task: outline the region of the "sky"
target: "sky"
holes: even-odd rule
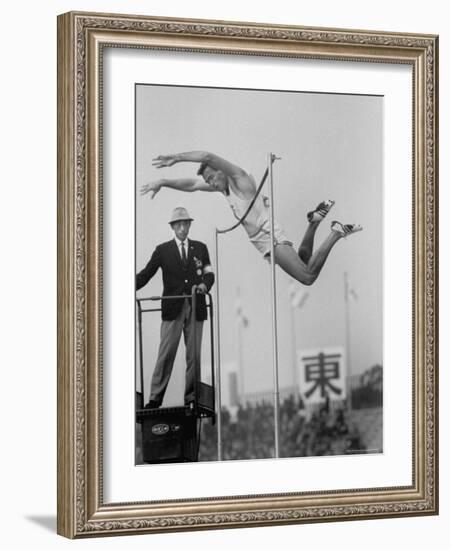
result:
[[[306,288],[308,298],[302,308],[294,310],[294,332],[289,302],[290,277],[277,267],[277,317],[280,388],[293,383],[293,333],[297,350],[345,347],[344,272],[348,273],[349,283],[358,298],[350,304],[350,354],[352,374],[359,374],[374,364],[382,364],[382,299],[383,97],[317,93],[306,89],[288,92],[146,85],[136,85],[136,271],[143,268],[157,245],[173,237],[168,221],[174,207],[185,206],[193,219],[190,236],[207,244],[214,265],[214,229],[231,226],[235,220],[224,197],[215,193],[185,193],[163,188],[152,201],[148,195],[140,196],[140,186],[159,178],[195,177],[198,164],[182,163],[157,171],[151,160],[158,155],[195,150],[211,151],[242,167],[259,182],[266,168],[269,151],[282,158],[274,166],[275,217],[297,248],[307,226],[306,214],[325,198],[337,201],[317,231],[315,247],[327,236],[332,220],[361,224],[365,230],[337,243],[314,286]],[[236,296],[239,291],[242,309],[249,322],[242,330],[242,359],[245,391],[250,392],[272,391],[273,385],[270,276],[270,266],[249,241],[243,227],[221,237],[219,242],[221,355],[223,364],[228,367],[238,363],[238,327],[236,312]],[[159,341],[160,314],[146,314],[143,329],[146,399]],[[183,347],[181,343],[165,405],[181,403],[184,376]],[[162,280],[159,272],[136,296],[141,297],[162,294]],[[205,324],[203,352],[203,377],[208,378],[209,330]]]

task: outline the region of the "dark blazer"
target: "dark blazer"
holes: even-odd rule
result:
[[[191,294],[192,286],[204,283],[209,291],[214,283],[214,274],[211,272],[204,274],[203,269],[211,264],[207,248],[204,243],[189,239],[189,246],[187,252],[187,265],[184,267],[176,241],[173,239],[157,246],[145,268],[136,275],[136,290],[140,289],[154,276],[158,269],[162,268],[163,288],[163,296]],[[176,299],[166,300],[162,299],[162,320],[174,320],[182,310],[183,299]],[[207,319],[207,312],[205,296],[198,293],[196,301],[196,321],[203,321]]]

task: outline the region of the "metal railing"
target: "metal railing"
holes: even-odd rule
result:
[[[158,308],[144,308],[141,302],[155,301],[172,300],[191,299],[191,323],[193,324],[194,356],[197,359],[197,341],[196,332],[197,328],[196,321],[196,311],[198,291],[198,286],[194,285],[190,294],[163,296],[155,296],[140,298],[136,298],[138,314],[139,350],[140,376],[142,399],[144,395],[144,379],[143,356],[142,319],[143,313],[162,311],[162,307]],[[213,301],[209,292],[204,294],[206,301],[206,308],[209,309],[210,329],[211,365],[211,384],[214,389],[215,385],[215,374],[214,329],[214,318]],[[199,371],[199,363],[196,362],[194,373],[194,382],[195,394],[197,397],[198,388],[198,384],[201,380],[201,374]]]

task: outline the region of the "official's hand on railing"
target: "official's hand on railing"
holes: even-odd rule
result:
[[[205,283],[201,283],[198,285],[194,285],[191,290],[191,294],[172,295],[160,296],[152,296],[148,297],[136,298],[137,303],[148,301],[175,300],[178,300],[188,298],[192,298],[194,293],[197,294],[203,294],[209,296],[211,301],[211,296],[209,292]]]

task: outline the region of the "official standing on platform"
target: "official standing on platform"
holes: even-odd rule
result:
[[[188,239],[192,219],[184,207],[174,208],[169,224],[174,232],[174,239],[157,246],[145,268],[136,277],[136,290],[144,287],[161,267],[163,282],[163,296],[187,295],[187,298],[162,300],[162,314],[161,335],[158,356],[151,383],[150,399],[144,408],[157,408],[161,406],[171,374],[181,336],[183,332],[186,349],[186,374],[184,400],[186,406],[194,401],[195,368],[200,374],[200,364],[203,323],[208,317],[204,293],[208,293],[214,283],[214,277],[207,248],[204,243]],[[195,318],[193,318],[192,306],[190,297],[194,284],[198,289]],[[194,332],[194,321],[196,327]]]

